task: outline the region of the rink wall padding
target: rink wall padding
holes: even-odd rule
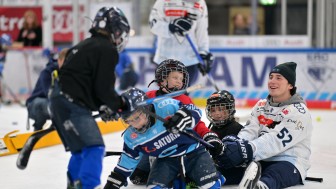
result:
[[[309,100],[305,100],[306,104],[309,109],[319,109],[332,110],[336,110],[336,101],[327,101]],[[235,99],[235,104],[236,108],[253,108],[258,101],[260,99]],[[199,107],[206,107],[206,104],[207,98],[194,98],[192,99],[195,105]]]
[[[20,133],[19,129],[13,131],[8,133],[2,138],[0,138],[0,157],[13,154],[17,154],[24,145],[27,140],[34,132]],[[61,141],[56,131],[52,131],[37,142],[34,148],[35,149],[37,149],[56,145],[61,144]],[[121,121],[120,120],[118,121],[110,122],[104,123],[106,122],[98,121],[97,123],[100,130],[102,134],[106,134],[121,131],[125,129],[125,127]]]
[[[336,65],[334,61],[336,58],[336,49],[290,48],[222,48],[213,44],[218,40],[212,40],[212,47],[210,49],[214,56],[213,70],[209,73],[219,89],[231,92],[237,101],[244,107],[252,107],[258,99],[266,98],[268,94],[267,84],[269,73],[273,67],[284,62],[293,61],[297,63],[296,76],[296,81],[297,91],[307,102],[309,108],[324,109],[336,109],[336,87],[334,87],[336,80]],[[30,94],[42,69],[44,68],[47,61],[43,54],[43,49],[23,49],[21,50],[11,50],[7,52],[2,81],[10,88],[19,100],[25,101]],[[157,89],[157,85],[153,84],[148,88],[148,84],[155,78],[154,74],[156,66],[151,60],[154,50],[147,41],[142,43],[136,42],[132,47],[132,38],[131,43],[126,50],[129,54],[134,64],[134,69],[139,75],[139,79],[136,87],[144,91]],[[199,74],[195,84],[202,84],[206,88],[190,93],[190,97],[194,99],[201,99],[204,101],[216,90],[206,78]],[[3,100],[13,100],[13,95],[9,94],[10,89],[3,89]],[[117,77],[115,88],[118,90],[120,82]],[[140,44],[145,46],[135,47]],[[226,47],[233,46],[222,44]],[[236,107],[240,107],[239,103]],[[124,91],[117,91],[120,93]]]

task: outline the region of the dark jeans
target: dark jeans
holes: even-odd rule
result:
[[[48,119],[50,119],[50,115],[48,111],[49,100],[46,98],[42,98],[38,97],[33,100],[27,105],[28,115],[28,117],[34,120],[36,122],[32,125],[34,126],[34,130],[40,130]]]
[[[260,180],[264,182],[270,189],[275,189],[286,188],[288,187],[297,185],[302,184],[301,176],[299,172],[294,165],[286,161],[268,162],[264,161],[260,161],[262,168],[262,172]]]
[[[52,120],[59,134],[66,149],[74,153],[80,151],[85,147],[94,146],[104,146],[104,142],[98,126],[95,120],[92,116],[92,112],[88,109],[84,107],[69,101],[63,95],[58,95],[50,99],[51,104]]]

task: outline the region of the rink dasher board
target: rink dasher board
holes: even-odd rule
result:
[[[22,148],[28,139],[34,132],[18,133],[21,131],[17,130],[13,130],[5,135],[3,138],[0,138],[0,157],[13,154],[17,154]],[[38,141],[34,147],[34,149],[37,149],[56,145],[61,144],[61,141],[56,131],[54,130],[43,137]],[[119,121],[113,121],[109,122],[97,121],[98,126],[102,134],[107,134],[109,133],[121,131],[125,129],[124,123],[122,123],[120,119]]]

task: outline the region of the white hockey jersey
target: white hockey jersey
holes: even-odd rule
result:
[[[157,36],[157,46],[154,58],[154,62],[158,64],[167,59],[175,59],[180,61],[187,66],[193,65],[199,63],[198,59],[193,50],[187,39],[184,37],[172,34],[169,30],[169,23],[173,21],[174,19],[185,16],[188,13],[192,13],[197,15],[197,20],[193,22],[192,26],[188,33],[195,46],[198,51],[205,51],[209,52],[208,20],[208,12],[206,4],[204,0],[157,0],[154,5],[151,11],[149,20],[152,33]]]
[[[310,167],[311,143],[312,129],[313,129],[311,116],[301,96],[295,93],[288,101],[281,103],[277,103],[271,102],[271,98],[270,96],[266,99],[260,100],[254,107],[250,118],[243,129],[239,132],[238,137],[247,140],[254,145],[255,149],[254,154],[254,160],[259,161],[259,160],[268,161],[287,161],[293,164],[299,171],[304,182],[307,172]]]

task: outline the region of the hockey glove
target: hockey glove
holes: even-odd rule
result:
[[[234,135],[227,135],[229,136],[225,136],[222,140],[223,143],[228,142],[233,142],[241,140],[238,136]]]
[[[240,139],[241,140],[233,141],[225,141],[223,140],[225,147],[223,154],[218,157],[217,160],[217,164],[221,167],[228,169],[234,167],[240,166],[244,166],[250,162],[252,160],[253,156],[253,151],[252,147],[248,142],[248,141]]]
[[[210,148],[207,148],[212,157],[216,157],[222,154],[224,150],[224,145],[217,135],[218,134],[211,132],[207,132],[203,137],[204,140],[214,146],[213,148],[209,147]]]
[[[210,72],[212,68],[213,64],[214,57],[213,57],[212,53],[204,51],[200,51],[199,53],[202,59],[204,64],[200,63],[198,65],[199,69],[202,74],[203,75],[204,75]]]
[[[105,105],[101,105],[103,106],[100,106],[99,110],[99,114],[101,118],[104,122],[113,121],[117,121],[119,118],[120,117],[119,114],[113,111],[108,107]]]
[[[121,174],[114,172],[110,172],[112,173],[108,176],[107,181],[106,185],[105,183],[104,189],[118,189],[122,186],[127,186],[127,179],[123,176]]]
[[[191,20],[187,17],[180,17],[182,18],[177,18],[170,23],[169,25],[169,29],[172,34],[176,33],[181,36],[185,36],[187,33],[191,28],[192,24],[192,20]]]
[[[186,128],[191,128],[193,122],[191,113],[187,108],[183,107],[182,107],[169,119],[168,120],[164,125],[168,131],[175,134],[179,132],[179,131],[183,131]]]

